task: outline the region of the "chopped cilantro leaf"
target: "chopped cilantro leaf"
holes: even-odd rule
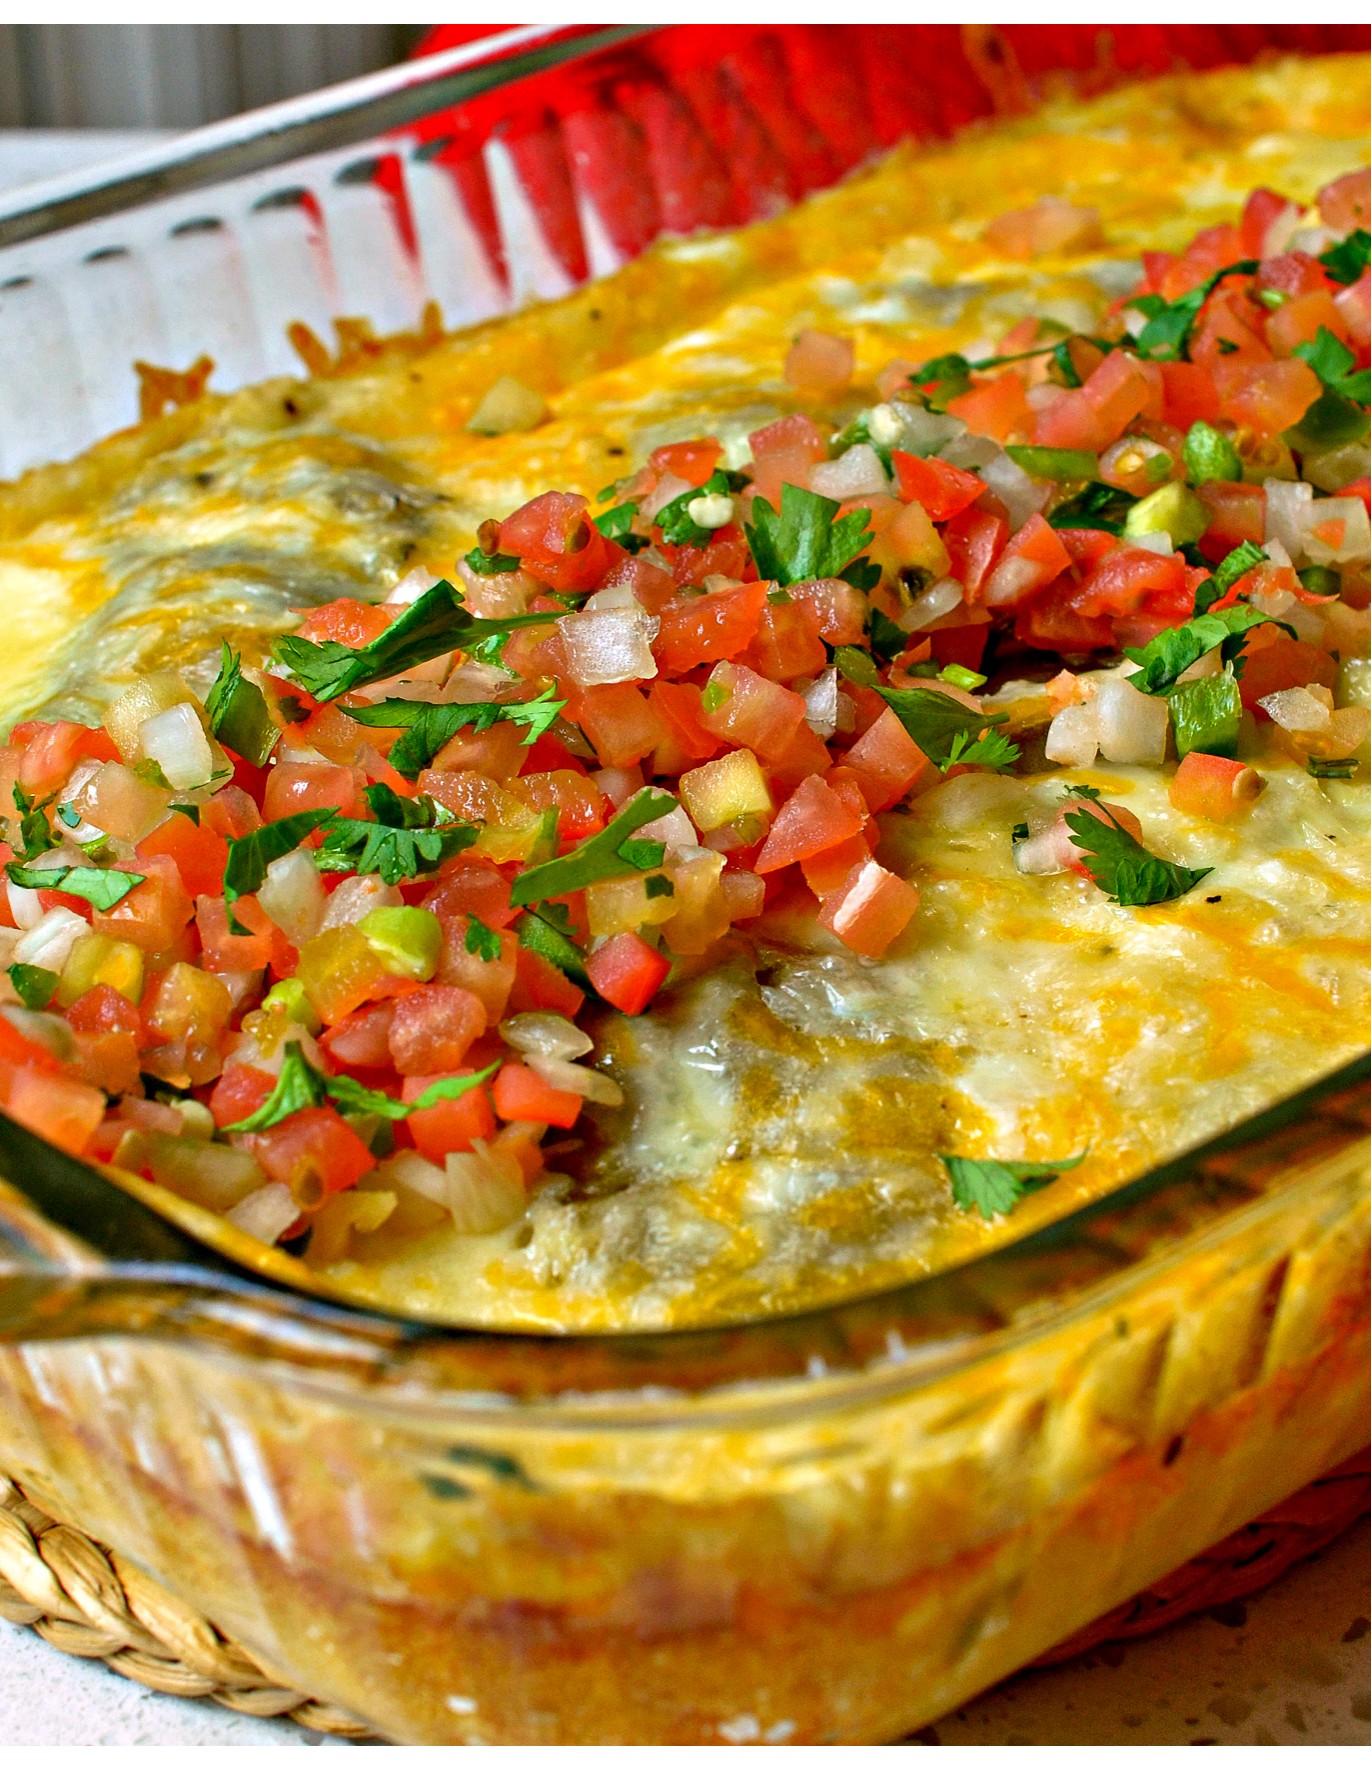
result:
[[[764,498],[753,499],[752,522],[746,525],[747,540],[760,576],[784,586],[807,580],[848,576],[852,566],[871,566],[869,562],[854,559],[874,536],[867,526],[870,511],[860,508],[837,520],[838,502],[787,483],[782,486],[779,516]]]
[[[1050,526],[1057,529],[1093,529],[1115,534],[1121,534],[1128,511],[1137,501],[1131,494],[1096,480],[1051,510],[1047,518]]]
[[[8,967],[8,977],[22,1004],[30,1010],[41,1011],[47,1008],[55,993],[59,980],[57,973],[42,967],[16,963]]]
[[[851,645],[836,647],[833,653],[833,663],[844,679],[858,686],[873,687],[878,683],[878,672],[875,659],[863,648]]]
[[[479,544],[464,556],[464,562],[474,574],[484,577],[511,574],[521,570],[521,561],[517,556],[498,553],[487,553]]]
[[[406,1119],[412,1111],[425,1109],[441,1100],[457,1098],[490,1079],[498,1067],[497,1063],[471,1075],[441,1077],[409,1104],[369,1088],[347,1076],[326,1076],[311,1063],[293,1039],[282,1052],[282,1067],[271,1096],[252,1114],[223,1128],[230,1133],[250,1133],[268,1130],[297,1113],[332,1102],[343,1112],[374,1114],[393,1121]]]
[[[265,767],[281,735],[270,716],[265,696],[258,686],[242,676],[240,658],[224,641],[219,672],[206,700],[205,709],[213,735],[228,749],[256,767]]]
[[[869,613],[867,632],[872,654],[881,662],[889,662],[900,655],[910,644],[910,635],[874,606]]]
[[[1320,325],[1315,340],[1296,345],[1294,353],[1312,367],[1326,390],[1313,402],[1289,434],[1298,446],[1332,447],[1360,440],[1371,427],[1371,419],[1362,407],[1371,401],[1371,370],[1354,370],[1356,358],[1346,345],[1325,327]]]
[[[663,874],[654,872],[649,875],[645,881],[646,896],[650,900],[662,897],[674,897],[675,891],[673,882]]]
[[[145,876],[116,869],[81,866],[47,868],[26,866],[12,860],[5,869],[9,877],[16,885],[33,890],[59,890],[87,901],[97,910],[106,911],[114,907],[137,886],[144,882]]]
[[[1336,282],[1346,284],[1355,283],[1371,263],[1371,232],[1358,228],[1319,257],[1319,262]]]
[[[970,740],[966,731],[955,733],[949,748],[948,765],[973,765],[1001,771],[1011,766],[1020,756],[1020,748],[1003,734],[995,731],[986,732],[974,740]]]
[[[649,543],[647,539],[634,533],[631,526],[638,510],[637,502],[626,502],[617,505],[595,517],[595,526],[605,538],[614,541],[629,551],[635,553],[647,547]]]
[[[964,1212],[978,1211],[987,1220],[1010,1213],[1022,1197],[1047,1185],[1061,1174],[1080,1165],[1089,1150],[1083,1150],[1079,1155],[1053,1162],[1003,1161],[943,1155],[939,1157],[947,1170],[955,1203]]]
[[[513,882],[510,901],[516,906],[527,906],[576,891],[593,882],[659,866],[665,853],[662,843],[630,840],[636,830],[674,810],[679,802],[674,795],[648,787],[631,799],[606,827],[566,855],[526,869]]]
[[[501,943],[499,933],[488,926],[473,914],[468,913],[468,922],[464,938],[464,949],[470,955],[479,957],[487,963],[500,959]]]
[[[476,840],[476,826],[457,822],[449,811],[424,794],[405,799],[384,783],[376,783],[363,791],[375,821],[332,815],[323,832],[323,841],[313,857],[320,870],[378,874],[384,883],[392,885],[436,868],[444,860],[470,846]]]
[[[53,833],[46,814],[46,809],[53,801],[55,794],[42,801],[35,800],[16,782],[11,789],[18,817],[7,821],[18,823],[18,842],[15,853],[19,862],[26,862],[53,849]]]
[[[1244,575],[1266,562],[1268,557],[1263,548],[1250,541],[1243,541],[1228,553],[1212,572],[1208,583],[1200,586],[1196,593],[1196,614],[1207,613],[1212,605],[1226,596]]]
[[[230,1133],[250,1133],[268,1130],[296,1113],[323,1105],[326,1101],[325,1078],[305,1057],[296,1041],[292,1040],[282,1051],[282,1066],[271,1095],[250,1115],[223,1128]]]
[[[1187,893],[1211,872],[1213,868],[1190,869],[1152,855],[1131,833],[1117,823],[1107,809],[1103,819],[1085,810],[1065,812],[1064,821],[1093,881],[1112,901],[1124,907],[1145,906],[1170,901]]]
[[[71,803],[63,803],[57,807],[57,815],[63,824],[72,829],[79,827],[82,820],[81,815]]]
[[[1052,347],[1051,354],[1061,379],[1061,384],[1070,389],[1075,389],[1084,385],[1077,370],[1069,349],[1070,340],[1064,339]]]
[[[957,761],[980,761],[980,756],[970,755],[967,746],[974,737],[978,741],[987,728],[1006,723],[1008,715],[1001,713],[991,714],[969,708],[953,697],[933,689],[893,689],[874,685],[878,694],[892,709],[920,749],[940,769],[945,770]],[[953,755],[959,736],[962,741],[960,753]],[[1006,766],[1004,762],[990,762],[987,766]]]
[[[554,699],[551,685],[532,700],[516,702],[434,703],[392,698],[370,706],[342,707],[344,714],[363,725],[385,729],[402,728],[403,733],[390,750],[387,761],[405,778],[414,781],[458,732],[468,727],[479,734],[501,721],[526,726],[523,744],[530,747],[554,724],[567,702]]]
[[[186,817],[198,828],[200,821],[200,805],[190,802],[174,802],[168,807],[169,811],[182,814]]]
[[[230,933],[241,934],[250,932],[234,917],[233,906],[240,896],[256,891],[264,881],[269,864],[294,850],[311,833],[339,813],[337,807],[303,811],[268,823],[240,838],[230,839],[224,877],[224,893]]]
[[[1181,675],[1215,647],[1221,648],[1222,661],[1233,666],[1236,675],[1241,673],[1240,661],[1245,635],[1255,627],[1271,621],[1271,617],[1243,602],[1226,608],[1202,613],[1178,627],[1164,630],[1142,648],[1124,648],[1124,656],[1141,667],[1129,680],[1133,687],[1149,695],[1170,695]]]
[[[658,510],[653,520],[667,543],[700,548],[708,546],[716,531],[699,526],[689,515],[689,505],[700,497],[718,495],[731,496],[732,488],[728,474],[717,468],[701,486],[689,488]]]

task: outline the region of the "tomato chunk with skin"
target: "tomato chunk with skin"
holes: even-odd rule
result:
[[[918,501],[933,521],[942,523],[972,505],[987,488],[985,482],[972,472],[954,466],[934,456],[922,458],[901,450],[893,450],[892,460],[897,475],[900,497],[906,501]]]
[[[1013,608],[1067,570],[1071,564],[1071,558],[1057,532],[1039,514],[1034,514],[1009,540],[985,585],[985,600],[991,608]]]
[[[251,1116],[269,1099],[275,1087],[276,1079],[271,1073],[253,1065],[230,1062],[214,1085],[208,1103],[216,1124],[221,1130]]]
[[[431,1106],[412,1111],[405,1122],[419,1153],[429,1160],[441,1165],[447,1153],[468,1151],[475,1141],[492,1137],[496,1130],[496,1118],[487,1087],[481,1084],[452,1099],[440,1100]],[[433,1084],[449,1077],[437,1075],[407,1076],[403,1082],[402,1099],[408,1104],[417,1099]],[[459,1078],[473,1074],[468,1068],[450,1072]]]
[[[602,998],[627,1015],[635,1015],[643,1011],[665,981],[670,971],[670,961],[635,933],[625,932],[612,937],[590,955],[586,962],[587,973],[593,986]]]
[[[592,589],[603,577],[613,558],[613,551],[589,518],[587,500],[579,494],[550,491],[529,501],[499,525],[499,551],[519,558],[524,570],[557,591],[574,592]]]
[[[1190,752],[1182,759],[1168,788],[1169,801],[1178,810],[1211,822],[1224,823],[1244,814],[1252,805],[1264,786],[1263,776],[1245,764],[1225,757],[1211,755],[1197,750]]]
[[[186,891],[193,897],[212,894],[222,890],[223,873],[228,860],[228,848],[224,837],[206,824],[194,822],[183,813],[174,812],[136,846],[135,856],[142,864],[156,856],[163,856],[174,862]]]
[[[355,648],[364,646],[379,637],[390,626],[395,611],[389,608],[361,602],[351,597],[343,597],[310,610],[304,617],[299,628],[301,636],[315,643],[327,641]]]
[[[505,1121],[529,1121],[570,1129],[579,1117],[583,1103],[582,1097],[576,1093],[555,1088],[528,1066],[507,1061],[501,1068],[494,1080],[492,1091],[495,1112]]]
[[[1244,707],[1253,712],[1260,722],[1270,718],[1258,704],[1264,698],[1281,690],[1316,683],[1331,689],[1337,684],[1337,664],[1328,652],[1307,642],[1294,639],[1272,627],[1263,627],[1250,634],[1245,648],[1243,673],[1239,681],[1239,691]]]
[[[680,677],[698,665],[735,657],[755,639],[765,605],[768,586],[760,581],[698,595],[677,595],[661,609],[659,632],[652,649],[660,668],[669,675]]]
[[[880,958],[908,925],[918,908],[919,894],[917,888],[869,858],[855,865],[841,886],[824,899],[819,912],[819,921],[851,949],[865,957]]]
[[[755,870],[763,875],[813,856],[859,834],[865,821],[819,775],[809,775],[795,790],[780,808],[755,864]]]
[[[950,520],[942,530],[942,539],[950,557],[950,573],[963,584],[968,605],[979,601],[985,584],[1008,539],[1008,526],[1003,517],[990,511],[973,506]]]
[[[82,1155],[105,1115],[105,1097],[103,1091],[73,1077],[0,1059],[0,1105],[23,1126],[70,1154]]]
[[[376,1159],[362,1140],[332,1106],[320,1106],[297,1111],[265,1131],[246,1134],[245,1141],[269,1178],[285,1184],[303,1210],[315,1209],[329,1195],[349,1189],[376,1165]]]
[[[392,1060],[400,1075],[429,1074],[451,1071],[460,1066],[473,1041],[485,1031],[487,1020],[485,1007],[475,993],[455,985],[430,983],[402,996],[395,1003],[388,1036]]]

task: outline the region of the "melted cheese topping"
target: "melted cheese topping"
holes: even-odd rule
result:
[[[1367,917],[1371,896],[1371,799],[1360,785],[1313,780],[1292,764],[1272,764],[1266,793],[1241,824],[1218,829],[1174,812],[1158,771],[1074,772],[1138,813],[1150,845],[1174,860],[1215,869],[1199,890],[1172,904],[1124,911],[1075,874],[1027,879],[1014,872],[1008,832],[1032,803],[1056,797],[1059,778],[961,777],[885,819],[881,858],[919,883],[922,907],[902,943],[878,964],[856,959],[786,906],[640,1021],[609,1015],[595,1032],[629,1104],[596,1117],[602,1142],[536,1195],[527,1220],[493,1237],[371,1235],[325,1275],[353,1296],[448,1319],[572,1328],[693,1324],[815,1304],[947,1264],[1055,1216],[1282,1095],[1371,1042]],[[897,355],[915,360],[997,338],[1031,311],[1087,328],[1114,293],[1130,287],[1141,248],[1178,248],[1201,226],[1228,219],[1259,181],[1306,200],[1328,179],[1371,158],[1371,57],[1160,81],[888,160],[777,221],[728,235],[665,243],[616,277],[568,299],[436,344],[398,339],[362,371],[214,397],[0,491],[0,595],[25,618],[0,657],[0,713],[90,716],[139,669],[197,663],[225,637],[258,657],[296,608],[347,593],[376,599],[415,565],[445,574],[480,522],[553,485],[592,494],[661,443],[713,431],[729,445],[796,404],[779,373],[787,340],[806,325],[855,337],[860,381]],[[1090,1145],[1086,1162],[992,1226],[953,1207],[938,1152],[1058,1159]],[[1047,191],[1100,210],[1105,248],[1024,268],[989,252],[984,221]],[[478,439],[462,427],[483,392],[506,372],[544,393],[553,417],[530,435]]]

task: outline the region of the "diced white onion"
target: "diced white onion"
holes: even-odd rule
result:
[[[899,625],[907,631],[912,632],[920,630],[954,611],[963,601],[964,593],[963,586],[954,578],[949,576],[937,580],[915,595],[899,620]]]
[[[1347,563],[1364,560],[1371,555],[1371,522],[1365,505],[1359,497],[1321,499],[1314,502],[1308,520],[1304,545],[1306,558],[1312,563],[1324,565]],[[1332,543],[1319,534],[1319,529],[1330,522],[1344,525],[1341,541]]]
[[[899,409],[892,403],[882,403],[872,408],[866,415],[866,423],[868,434],[873,444],[885,448],[892,448],[903,443],[905,432],[905,425]]]
[[[318,932],[328,896],[318,870],[307,851],[297,849],[274,860],[268,865],[265,880],[256,894],[261,908],[294,945],[299,946]]]
[[[1099,733],[1095,705],[1093,701],[1066,707],[1056,714],[1049,725],[1045,743],[1045,755],[1047,760],[1077,767],[1089,766],[1095,761],[1099,746]]]
[[[577,1094],[598,1104],[614,1107],[623,1105],[623,1093],[617,1083],[602,1073],[563,1059],[530,1053],[527,1060],[529,1066],[553,1087]]]
[[[1167,557],[1175,551],[1175,544],[1171,536],[1167,531],[1150,531],[1128,536],[1128,545]]]
[[[1168,703],[1164,697],[1143,694],[1121,675],[1101,679],[1093,704],[1099,748],[1107,760],[1117,763],[1158,765],[1164,760],[1169,722]]]
[[[904,445],[910,452],[923,456],[939,452],[946,459],[952,459],[948,451],[965,443],[977,443],[985,440],[972,438],[964,421],[950,414],[934,412],[922,406],[896,400],[889,403],[890,408],[899,418],[903,429]]]
[[[1302,563],[1310,511],[1313,501],[1313,487],[1301,481],[1287,481],[1270,478],[1265,481],[1266,502],[1264,531],[1266,540],[1278,540],[1283,546],[1294,563]]]
[[[980,473],[983,467],[1003,453],[1001,446],[992,439],[979,436],[967,431],[951,440],[937,450],[942,459],[954,466]]]
[[[320,923],[320,931],[357,923],[373,909],[399,906],[404,902],[398,888],[384,884],[377,875],[361,875],[344,879],[329,896]]]
[[[1009,514],[1011,529],[1017,531],[1030,517],[1043,509],[1051,495],[1053,488],[1050,482],[1034,479],[1013,461],[1008,455],[1002,452],[978,469],[980,476],[1004,504]]]
[[[138,744],[143,757],[157,765],[173,789],[182,791],[206,784],[214,771],[214,755],[196,709],[184,702],[144,720],[138,729]]]
[[[695,845],[698,839],[696,830],[688,815],[681,806],[677,806],[674,810],[662,817],[640,827],[636,833],[636,838],[662,842],[671,850]]]
[[[13,962],[38,967],[60,973],[77,939],[89,932],[89,925],[83,917],[68,908],[59,906],[45,912],[38,922],[26,931],[15,944]]]
[[[631,585],[626,582],[606,587],[596,591],[588,597],[582,605],[582,612],[627,608],[636,608],[641,607]]]
[[[1291,240],[1300,227],[1304,212],[1296,203],[1288,202],[1269,224],[1264,233],[1259,256],[1264,259],[1280,256],[1289,250]]]
[[[385,598],[385,606],[405,606],[417,600],[434,586],[435,580],[431,572],[422,568],[416,568],[401,578],[392,588]]]
[[[299,1209],[288,1187],[280,1182],[270,1182],[251,1193],[225,1213],[227,1219],[243,1232],[269,1245],[274,1245],[299,1215]]]
[[[528,1011],[507,1018],[499,1024],[500,1034],[511,1047],[525,1054],[555,1059],[571,1059],[588,1054],[594,1047],[590,1037],[566,1017],[551,1012]]]
[[[444,1169],[428,1161],[413,1150],[398,1151],[377,1168],[376,1177],[390,1184],[400,1184],[446,1209],[448,1204],[447,1177]]]
[[[636,604],[629,608],[615,608],[578,612],[562,617],[558,626],[566,652],[568,672],[579,687],[585,688],[598,685],[654,679],[658,668],[650,647],[661,623]]]
[[[1267,713],[1274,723],[1286,731],[1308,733],[1325,731],[1329,727],[1332,716],[1332,706],[1315,696],[1308,688],[1297,687],[1276,692],[1261,699],[1257,704]]]
[[[23,931],[16,928],[0,928],[0,969],[6,969],[13,962],[13,951]]]
[[[622,807],[629,799],[642,790],[644,783],[641,769],[635,766],[631,768],[605,768],[592,772],[590,777],[601,792],[610,799],[616,810]]]
[[[734,500],[726,493],[708,493],[691,500],[686,507],[686,512],[691,521],[702,529],[715,530],[731,522],[734,514]]]
[[[1268,614],[1292,627],[1299,639],[1318,645],[1324,637],[1326,622],[1318,609],[1302,602],[1291,591],[1279,590],[1271,593],[1254,592],[1249,598],[1251,604],[1261,612]]]
[[[920,823],[944,832],[963,832],[992,819],[999,823],[1022,816],[1027,795],[1023,784],[1012,777],[990,773],[971,772],[942,781],[920,797]]]
[[[889,488],[889,482],[879,456],[869,443],[856,443],[835,460],[816,465],[810,472],[810,489],[821,495],[841,501],[858,496],[885,493]]]
[[[526,1194],[518,1164],[512,1157],[490,1150],[479,1140],[470,1153],[450,1153],[446,1159],[447,1202],[455,1229],[461,1234],[488,1234],[505,1227],[523,1214],[526,1207]]]
[[[1016,870],[1022,874],[1032,876],[1048,876],[1066,871],[1077,852],[1070,841],[1070,833],[1059,816],[1013,846],[1013,857]]]
[[[6,888],[9,907],[15,923],[20,929],[31,929],[37,926],[44,914],[37,891],[20,886],[11,880],[6,880]]]
[[[671,473],[663,475],[655,488],[640,502],[639,515],[642,521],[651,522],[661,509],[682,495],[695,489],[685,480]]]
[[[825,742],[832,738],[837,728],[839,687],[836,668],[829,668],[802,692],[806,705],[806,721],[812,731]]]

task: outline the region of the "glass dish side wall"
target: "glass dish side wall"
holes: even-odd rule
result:
[[[940,1372],[890,1362],[862,1372],[685,1396],[589,1397],[521,1406],[498,1394],[407,1395],[404,1382],[361,1385],[302,1329],[295,1368],[202,1347],[107,1336],[0,1350],[0,1466],[195,1602],[294,1683],[355,1710],[388,1736],[407,1741],[680,1742],[737,1738],[882,1741],[937,1717],[1356,1449],[1371,1435],[1371,1146],[1363,1136],[1284,1186],[1040,1319],[1022,1321]]]

